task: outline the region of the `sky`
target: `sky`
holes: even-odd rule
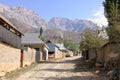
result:
[[[96,24],[103,25],[107,25],[107,21],[105,17],[104,16],[104,9],[102,4],[104,0],[0,0],[0,3],[8,6],[23,6],[27,8],[32,10],[38,14],[44,19],[48,21],[53,17],[59,17],[73,19],[71,20],[77,19],[90,20],[96,23]]]

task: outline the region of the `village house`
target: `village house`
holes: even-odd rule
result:
[[[21,38],[23,34],[23,33],[16,28],[12,23],[10,23],[8,19],[1,15],[0,16],[0,76],[4,75],[4,73],[6,73],[13,70],[20,68],[20,59],[21,55],[20,54],[21,42]],[[2,72],[3,74],[1,74]]]
[[[118,64],[120,56],[120,43],[114,42],[110,42],[106,43],[106,44],[102,46],[103,56],[103,58],[102,59],[105,64],[109,64],[108,63],[114,66],[114,65]]]
[[[120,43],[114,42],[108,42],[105,44],[100,48],[95,51],[95,49],[90,49],[86,51],[83,51],[82,53],[85,60],[91,60],[95,58],[96,56],[96,54],[95,54],[97,51],[97,61],[95,62],[101,63],[105,66],[107,67],[111,67],[112,68],[118,66],[120,55]]]
[[[49,40],[46,42],[46,44],[49,48],[48,53],[49,59],[59,59],[65,57],[65,53],[66,51],[64,46],[62,45],[64,44],[56,44]]]
[[[99,49],[91,48],[87,50],[83,50],[82,53],[82,57],[83,55],[84,59],[89,60],[94,59],[96,56],[97,54],[97,62],[103,63],[104,61],[103,62],[103,57],[104,53],[103,52],[103,48],[97,48]],[[106,29],[101,29],[103,30],[97,30],[98,36],[103,38],[107,40],[108,38],[107,34]],[[101,45],[101,47],[102,47],[102,46]]]
[[[62,58],[65,58],[67,51],[67,49],[65,48],[63,43],[57,43],[59,44],[55,44],[58,49],[62,52]]]
[[[40,62],[38,61],[44,60],[48,60],[48,49],[49,49],[47,45],[39,38],[39,33],[25,33],[23,37],[22,38],[22,42],[23,48],[26,52],[28,49],[28,47],[36,49],[35,61]]]
[[[97,58],[97,60],[95,61],[102,63],[103,61],[103,53],[101,48],[97,49],[94,49],[92,48],[88,50],[86,54],[87,54],[88,61],[89,60],[91,60],[95,58],[96,56]]]
[[[23,33],[16,28],[13,24],[8,21],[8,19],[7,19],[1,15],[0,16],[0,40],[8,44],[17,48],[20,48],[21,44],[21,38],[23,34]]]

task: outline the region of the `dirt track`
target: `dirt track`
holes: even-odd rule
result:
[[[32,70],[29,71],[22,75],[18,78],[15,80],[104,80],[102,79],[101,79],[97,76],[88,71],[81,71],[83,70],[79,71],[75,71],[74,68],[75,70],[75,66],[76,62],[78,62],[80,57],[76,56],[78,57],[66,58],[67,59],[52,62],[44,63],[39,64],[39,65]]]

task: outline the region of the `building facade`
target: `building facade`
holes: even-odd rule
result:
[[[0,15],[0,41],[4,42],[14,47],[19,48],[21,47],[21,36],[23,35],[22,32],[21,32],[13,25],[4,17]]]

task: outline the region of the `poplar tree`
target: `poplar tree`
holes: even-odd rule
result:
[[[108,21],[108,24],[107,33],[109,37],[109,41],[112,42],[120,42],[120,0],[106,0],[103,2],[104,10],[104,14]]]

